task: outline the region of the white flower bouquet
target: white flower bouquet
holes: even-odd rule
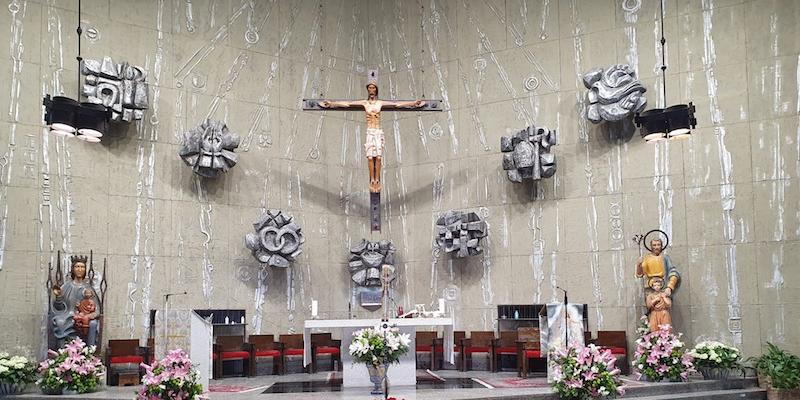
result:
[[[409,351],[411,340],[409,334],[401,334],[397,327],[389,326],[386,324],[357,331],[353,333],[354,338],[349,348],[349,353],[357,360],[366,364],[375,365],[389,364],[398,362],[400,357]]]
[[[738,368],[741,357],[740,351],[736,348],[729,346],[717,341],[704,341],[697,344],[688,354],[694,358],[694,364],[698,367],[733,369]]]

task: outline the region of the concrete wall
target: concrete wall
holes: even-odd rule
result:
[[[580,74],[594,67],[631,62],[647,86],[650,106],[665,104],[659,95],[657,0],[492,1],[254,1],[84,1],[83,28],[95,27],[97,36],[83,41],[84,58],[110,56],[144,66],[150,73],[152,107],[145,121],[97,145],[47,136],[41,126],[40,98],[43,93],[75,94],[75,7],[70,1],[14,1],[2,14],[0,43],[10,43],[0,63],[3,168],[0,194],[3,320],[21,328],[1,335],[0,347],[27,346],[39,350],[43,336],[45,271],[59,248],[69,253],[95,252],[95,267],[107,256],[109,288],[105,316],[106,338],[145,337],[148,309],[163,307],[163,293],[188,290],[189,295],[174,298],[174,307],[246,308],[252,334],[300,331],[312,299],[319,299],[322,318],[346,318],[351,289],[345,263],[349,245],[364,238],[393,240],[398,249],[398,302],[407,309],[417,302],[431,305],[448,289],[457,296],[452,306],[460,330],[495,329],[496,304],[558,301],[557,285],[570,291],[570,300],[589,303],[591,329],[633,331],[641,311],[641,288],[632,271],[639,252],[630,237],[657,227],[670,232],[673,244],[668,251],[684,277],[675,297],[674,323],[692,341],[709,336],[740,345],[751,355],[765,339],[800,352],[798,270],[789,263],[800,256],[799,55],[800,4],[793,1],[666,1],[665,31],[668,40],[667,105],[694,100],[700,125],[691,140],[677,143],[614,142],[582,117]],[[386,138],[383,234],[369,233],[362,114],[298,112],[302,97],[362,98],[367,68],[379,68],[382,98],[445,98],[447,111],[435,114],[385,113],[383,122]],[[181,134],[209,115],[225,120],[243,139],[240,165],[217,181],[198,181],[177,156]],[[534,123],[559,130],[557,176],[537,185],[509,183],[500,167],[499,136]],[[293,212],[307,233],[304,253],[291,269],[261,272],[244,245],[244,236],[265,206]],[[486,216],[491,228],[484,255],[460,261],[432,251],[434,219],[448,209],[474,210]],[[370,314],[354,305],[353,314]]]

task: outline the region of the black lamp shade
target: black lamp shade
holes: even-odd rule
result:
[[[75,126],[76,112],[80,107],[77,101],[67,97],[59,96],[51,98],[48,94],[43,100],[43,104],[45,107],[45,114],[44,118],[46,123],[51,129],[55,133],[63,135],[74,135],[76,130]]]
[[[108,128],[108,109],[101,104],[87,103],[85,102],[80,104],[78,112],[77,124],[78,134],[81,136],[97,138],[101,138]],[[86,141],[95,141],[90,139]]]
[[[669,129],[668,136],[672,139],[677,139],[686,138],[690,135],[691,129],[695,127],[697,122],[694,116],[695,107],[691,102],[689,105],[681,104],[669,107],[664,111]]]
[[[666,137],[668,130],[667,121],[664,117],[664,109],[649,109],[637,115],[634,120],[636,124],[641,126],[640,133],[642,138],[648,141],[652,141],[662,139]]]

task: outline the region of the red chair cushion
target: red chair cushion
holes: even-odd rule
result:
[[[539,350],[526,350],[525,353],[526,358],[542,358],[541,351]]]
[[[614,354],[618,354],[622,355],[626,354],[626,350],[625,348],[617,347],[613,347],[609,348],[605,348],[611,350],[611,353]]]
[[[517,352],[517,348],[515,347],[498,347],[495,351],[499,354],[516,354]]]
[[[248,359],[250,355],[250,353],[246,351],[232,351],[228,352],[222,352],[222,360],[237,359]]]
[[[303,355],[304,353],[304,349],[287,349],[285,352],[286,355],[292,356],[299,355]]]
[[[142,356],[112,356],[114,357],[110,357],[110,363],[113,364],[136,363],[135,364],[143,363],[144,359]]]
[[[432,350],[432,346],[430,345],[417,345],[416,347],[416,351],[419,352],[431,352]]]
[[[322,346],[321,347],[317,347],[317,354],[338,354],[340,353],[340,349],[338,347],[334,347]]]
[[[279,357],[280,355],[280,351],[276,350],[260,350],[255,353],[256,357]]]
[[[456,345],[454,345],[454,347],[453,351],[456,352],[460,352],[460,346]],[[441,346],[439,347],[437,347],[436,350],[437,353],[443,353],[443,347]]]
[[[465,351],[467,353],[488,353],[491,351],[490,347],[467,347]],[[514,349],[514,352],[516,352],[516,349]]]

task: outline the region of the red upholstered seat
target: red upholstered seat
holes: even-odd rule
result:
[[[280,355],[280,351],[276,350],[260,350],[255,353],[256,357],[279,357]]]
[[[526,358],[542,358],[541,351],[539,350],[526,350],[525,353]]]
[[[622,355],[626,354],[626,350],[625,348],[617,347],[611,347],[610,348],[606,348],[604,349],[610,349],[612,354],[617,354]]]
[[[340,353],[340,349],[338,347],[334,347],[322,346],[321,347],[317,347],[317,353],[320,354],[338,354]]]
[[[430,345],[417,345],[416,347],[416,351],[419,352],[431,352],[432,350],[432,346]]]
[[[492,350],[488,347],[467,347],[465,351],[465,352],[470,353],[488,353]],[[516,348],[515,351],[516,353]]]
[[[496,353],[501,354],[516,354],[517,352],[517,348],[515,347],[498,347],[496,351]]]
[[[133,363],[138,364],[144,362],[144,358],[141,356],[129,356],[116,356],[110,357],[110,364],[118,364]]]
[[[250,353],[246,351],[232,351],[228,352],[222,352],[222,359],[224,360],[235,359],[249,359]]]
[[[285,352],[285,354],[289,356],[302,355],[304,354],[304,349],[287,349]]]
[[[436,352],[439,353],[443,353],[443,348],[444,347],[440,346],[436,348]],[[454,347],[453,351],[456,352],[460,352],[460,346],[456,345],[454,345]]]

